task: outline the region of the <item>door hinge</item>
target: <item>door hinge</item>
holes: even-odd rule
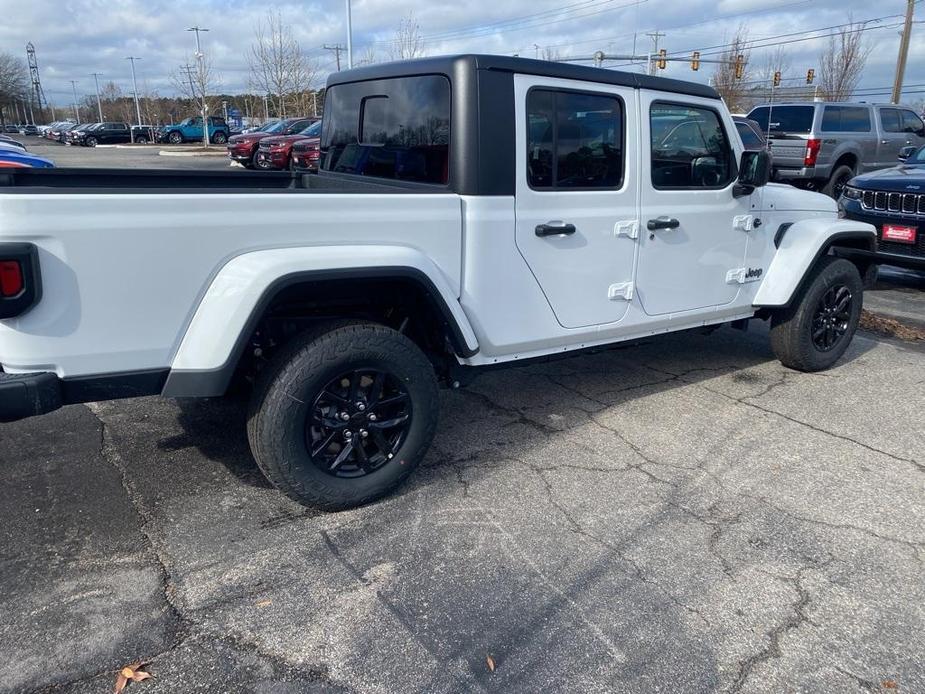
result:
[[[608,298],[611,300],[620,300],[631,301],[633,297],[634,287],[633,282],[611,284],[608,290]]]
[[[746,231],[746,232],[751,231],[755,228],[753,215],[735,215],[733,221],[733,229],[737,230]]]
[[[625,220],[616,222],[614,228],[614,236],[618,237],[623,236],[632,239],[638,238],[639,230],[639,221],[634,219],[635,220]]]
[[[758,281],[761,277],[763,273],[763,268],[737,268],[728,271],[726,277],[726,284],[732,284],[736,283],[741,284]]]

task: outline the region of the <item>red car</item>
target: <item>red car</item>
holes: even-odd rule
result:
[[[293,144],[291,159],[291,168],[293,171],[306,172],[317,172],[320,155],[320,137],[315,137],[310,139],[305,139],[297,141]]]
[[[277,170],[290,168],[290,160],[294,144],[299,141],[309,138],[320,139],[321,121],[317,120],[297,133],[273,136],[262,139],[259,144],[255,160],[255,164],[258,168],[266,170]]]
[[[286,135],[298,133],[306,128],[317,119],[313,118],[293,118],[276,121],[267,126],[265,130],[239,134],[229,138],[227,143],[228,157],[242,164],[247,168],[253,168],[255,164],[255,156],[257,152],[259,142],[263,139],[275,135]]]

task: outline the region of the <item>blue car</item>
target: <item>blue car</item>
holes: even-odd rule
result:
[[[0,169],[5,168],[54,168],[54,163],[52,160],[29,153],[11,150],[0,150]]]

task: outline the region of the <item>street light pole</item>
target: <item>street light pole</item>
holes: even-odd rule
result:
[[[131,64],[133,85],[133,91],[136,113],[137,124],[140,128],[141,124],[140,110],[137,89],[135,65],[135,61],[142,59],[138,57],[130,56],[125,59],[130,60]],[[130,141],[134,144],[134,132],[130,127]]]
[[[77,124],[80,124],[80,121],[78,105],[78,101],[76,89],[76,81],[70,80],[72,85],[74,100],[74,108],[75,116]]]
[[[347,34],[347,63],[348,69],[353,69],[352,35],[352,25],[351,4],[350,0],[345,0],[346,4]]]
[[[98,114],[100,122],[104,121],[101,105],[100,91],[99,88],[98,77],[100,73],[92,73],[93,77],[94,75],[96,90],[96,95],[98,107]]]
[[[210,143],[209,140],[209,125],[207,113],[207,109],[205,89],[205,83],[203,56],[200,40],[200,32],[206,32],[210,29],[195,26],[187,29],[186,31],[195,32],[197,49],[196,55],[199,69],[199,85],[201,93],[201,112],[203,132],[203,147],[208,148]]]

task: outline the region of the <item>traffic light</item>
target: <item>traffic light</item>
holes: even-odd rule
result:
[[[806,79],[806,83],[811,85],[814,81],[815,74],[815,70],[811,68],[807,71]]]
[[[741,79],[744,75],[745,62],[744,61],[744,55],[736,55],[734,73],[736,79]]]
[[[775,87],[779,87],[781,83],[781,71],[775,71],[773,77],[773,86]]]
[[[667,59],[666,61],[667,52],[665,48],[659,50],[659,58],[657,62],[657,69],[666,69],[667,65]]]
[[[696,51],[692,53],[691,66],[691,70],[695,71],[699,70],[700,64],[700,51]]]

